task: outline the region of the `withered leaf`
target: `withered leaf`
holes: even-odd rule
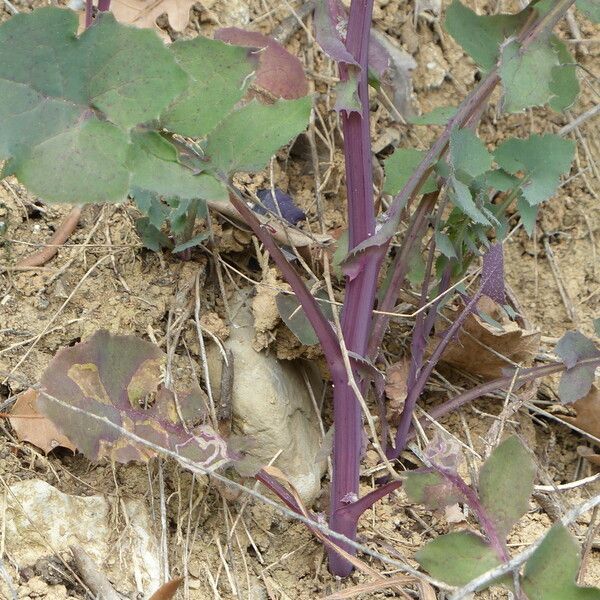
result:
[[[576,410],[576,417],[570,417],[566,416],[560,417],[565,421],[586,432],[595,437],[600,439],[600,391],[596,386],[592,386],[588,394],[571,405]]]
[[[308,84],[302,64],[299,59],[291,54],[278,42],[274,39],[256,32],[247,31],[234,27],[220,29],[215,32],[215,39],[239,46],[258,48],[259,64],[254,83],[258,87],[276,98],[293,99],[304,97],[308,92]]]
[[[386,381],[385,386],[385,392],[389,402],[386,403],[387,413],[387,418],[390,423],[397,425],[402,412],[407,394],[407,384],[410,366],[410,359],[406,358],[402,358],[401,360],[393,364],[387,369],[385,377]]]
[[[63,434],[59,430],[50,419],[40,414],[37,407],[38,394],[37,390],[31,388],[19,395],[11,411],[11,416],[9,420],[16,434],[19,439],[30,443],[41,449],[45,454],[58,447],[63,447],[76,452],[76,446]]]
[[[117,21],[141,28],[154,28],[161,37],[168,39],[167,33],[156,25],[157,18],[162,14],[166,14],[171,28],[175,31],[180,32],[184,30],[188,23],[190,10],[197,0],[112,0],[110,9]],[[84,13],[83,10],[80,14],[80,26],[84,27]]]
[[[106,458],[119,462],[146,461],[164,449],[198,465],[203,469],[213,470],[228,463],[229,458],[225,441],[207,425],[189,426],[181,419],[202,413],[203,407],[197,394],[177,394],[161,385],[161,369],[163,354],[156,345],[132,336],[118,336],[105,331],[98,331],[87,341],[59,350],[42,376],[41,383],[43,390],[38,401],[39,410],[51,419],[77,446],[89,459],[95,461]],[[155,446],[151,447],[135,437]]]
[[[456,343],[449,344],[442,357],[442,361],[488,380],[503,376],[503,369],[509,368],[512,364],[501,357],[505,357],[516,363],[526,365],[530,364],[538,352],[541,333],[521,329],[517,323],[510,321],[499,305],[489,298],[484,297],[477,303],[478,312],[489,317],[498,323],[499,327],[492,325],[477,314],[472,314],[467,318]],[[444,314],[452,320],[458,315],[455,311],[445,309]],[[448,325],[442,320],[439,324],[443,331]]]

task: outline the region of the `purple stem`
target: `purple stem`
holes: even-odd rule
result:
[[[500,536],[493,521],[481,503],[477,495],[469,485],[457,474],[432,463],[433,469],[439,473],[445,478],[461,493],[469,507],[473,510],[492,547],[502,562],[507,562],[510,557],[507,550],[506,545]]]
[[[375,233],[375,218],[371,161],[372,157],[370,135],[368,85],[368,47],[373,5],[373,0],[351,0],[346,47],[360,67],[356,75],[362,112],[342,112],[350,251]],[[359,403],[344,374],[337,382],[334,376],[334,421],[333,466],[330,506],[330,529],[352,539],[356,537],[358,519],[342,509],[347,507],[347,498],[358,496],[362,437],[362,416]],[[347,349],[363,357],[366,353],[376,292],[377,277],[383,257],[374,260],[362,255],[357,276],[346,280],[346,292],[341,321],[342,333]],[[329,549],[329,569],[334,574],[345,578],[353,569],[353,565],[333,550]],[[351,75],[347,66],[340,64],[341,80],[347,80]],[[362,393],[367,389],[365,382],[361,382],[357,372],[353,371]],[[342,546],[349,554],[355,554],[354,547]]]
[[[93,0],[86,0],[85,5],[85,29],[87,29],[92,25],[93,19]]]
[[[430,376],[446,348],[458,333],[468,316],[473,313],[479,300],[483,294],[483,290],[481,287],[469,302],[455,321],[445,333],[427,363],[422,369],[413,387],[409,390],[396,434],[395,447],[388,452],[388,458],[393,459],[397,458],[404,449],[408,440],[408,433],[411,425],[412,417],[417,401],[425,387]]]
[[[98,8],[99,12],[108,12],[110,9],[111,0],[98,0]]]

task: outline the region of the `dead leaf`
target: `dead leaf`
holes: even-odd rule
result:
[[[561,416],[563,420],[588,433],[595,437],[600,439],[600,390],[593,385],[591,389],[586,396],[575,402],[571,406],[576,410],[576,417]]]
[[[410,364],[410,359],[406,358],[402,358],[401,360],[391,365],[386,372],[386,377],[385,392],[389,401],[386,405],[387,409],[387,419],[390,424],[397,425],[404,407],[404,403],[407,395],[407,382],[409,374]]]
[[[161,14],[166,14],[171,28],[177,32],[183,31],[189,22],[189,13],[191,8],[198,0],[112,0],[110,10],[119,22],[141,28],[154,28],[162,38],[170,41],[167,33],[156,24],[157,19]],[[80,15],[80,27],[84,27],[84,11]]]
[[[471,314],[467,319],[456,341],[450,344],[442,356],[442,361],[485,379],[494,379],[503,376],[503,369],[510,368],[512,364],[502,357],[505,357],[511,361],[525,366],[530,364],[538,352],[541,336],[540,332],[524,330],[517,323],[510,321],[499,305],[489,298],[483,297],[477,304],[479,313],[497,321],[498,327],[476,314]],[[448,308],[443,313],[453,321],[460,312]],[[441,332],[449,327],[447,321],[440,320],[437,325]],[[439,337],[430,344],[430,350],[438,343]]]
[[[30,443],[41,449],[45,454],[58,447],[64,447],[75,452],[77,448],[67,437],[63,435],[49,419],[38,412],[37,407],[38,392],[31,388],[19,395],[12,409],[9,421],[19,439]]]
[[[592,470],[597,473],[600,469],[600,454],[595,454],[593,450],[586,446],[579,446],[577,449],[577,454],[584,458],[589,462],[596,467]]]
[[[247,31],[234,27],[216,30],[214,38],[237,46],[261,48],[258,54],[259,58],[259,65],[253,85],[275,98],[295,99],[306,96],[308,92],[308,81],[304,73],[304,68],[300,60],[295,56],[291,54],[278,42],[272,38],[256,32]]]
[[[182,582],[182,578],[174,578],[164,584],[151,596],[149,600],[171,600],[175,595]]]

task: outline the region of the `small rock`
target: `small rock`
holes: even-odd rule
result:
[[[47,586],[43,570],[37,569],[43,558],[54,552],[69,553],[71,545],[81,545],[92,558],[121,587],[135,591],[134,582],[141,581],[150,594],[160,586],[160,567],[157,542],[154,537],[150,515],[144,503],[138,500],[124,500],[123,505],[127,513],[129,524],[126,534],[121,534],[116,544],[109,502],[102,496],[77,497],[66,494],[43,481],[33,479],[18,482],[10,486],[10,493],[7,497],[6,518],[5,550],[20,568],[35,564],[39,576],[32,577],[28,583],[26,598],[36,589],[45,587],[46,598],[66,598],[66,588],[62,585]],[[124,562],[120,560],[115,561],[113,572],[108,571],[110,557],[132,556],[136,559]],[[133,572],[134,564],[140,572]]]
[[[254,327],[252,313],[246,306],[231,312],[236,315],[236,324],[231,326],[229,339],[223,344],[234,355],[234,378],[232,396],[232,432],[249,441],[250,448],[246,453],[262,465],[266,465],[276,456],[275,465],[288,477],[305,503],[310,506],[320,493],[321,485],[320,481],[327,463],[318,456],[322,440],[315,410],[300,369],[303,365],[316,381],[313,385],[314,394],[318,397],[322,384],[309,364],[298,361],[279,361],[273,357],[253,349]],[[221,354],[216,346],[210,344],[207,350],[210,379],[216,398],[220,395],[219,384],[221,377]]]
[[[39,577],[33,577],[27,581],[27,585],[30,589],[32,593],[41,595],[46,594],[48,588],[48,584]]]

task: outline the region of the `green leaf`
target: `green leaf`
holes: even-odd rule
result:
[[[525,230],[530,237],[533,235],[534,229],[536,224],[539,207],[538,205],[531,206],[521,195],[517,200],[517,209],[521,218],[522,223]]]
[[[475,578],[500,564],[500,560],[494,551],[480,535],[467,531],[461,531],[440,536],[425,545],[421,550],[416,553],[415,558],[420,565],[434,577],[454,586],[463,586]]]
[[[420,116],[407,118],[407,121],[412,124],[417,125],[445,125],[448,121],[451,118],[456,114],[457,108],[453,106],[441,106],[443,107],[438,107],[431,111]]]
[[[14,174],[34,193],[49,201],[80,203],[121,201],[125,199],[129,185],[129,174],[125,163],[128,150],[128,128],[155,118],[187,86],[187,76],[176,64],[169,51],[155,33],[119,25],[109,13],[102,13],[94,26],[77,38],[77,15],[71,11],[47,6],[28,14],[18,14],[0,27],[0,159],[9,159],[3,174]]]
[[[591,20],[597,23],[600,23],[600,3],[598,3],[598,0],[577,0],[576,3],[577,8],[581,11]]]
[[[450,193],[451,200],[455,206],[477,223],[485,225],[490,225],[490,222],[477,206],[474,201],[469,187],[462,182],[458,180],[455,176],[451,176],[448,180],[449,185],[451,186]]]
[[[596,335],[600,337],[600,318],[595,318],[593,321],[594,328]]]
[[[347,113],[356,112],[360,114],[362,113],[362,105],[358,93],[358,83],[356,75],[352,73],[348,80],[337,83],[335,87],[336,101],[335,100],[334,110],[339,111],[346,111]]]
[[[450,162],[453,168],[455,174],[465,174],[472,178],[479,176],[489,170],[492,164],[492,156],[487,150],[483,142],[469,129],[456,129],[452,131],[450,138]]]
[[[208,39],[200,36],[190,40],[175,41],[170,47],[179,65],[189,76],[191,83],[187,90],[172,102],[161,117],[161,123],[168,131],[191,137],[202,137],[210,132],[234,107],[244,96],[250,79],[249,75],[256,69],[256,57],[250,54],[248,49],[227,44],[221,41]]]
[[[158,195],[148,191],[134,188],[130,193],[140,211],[148,217],[148,223],[156,228],[160,228],[165,223],[169,211],[166,206],[162,203]]]
[[[310,96],[294,100],[280,100],[270,105],[262,105],[255,101],[231,113],[221,121],[207,137],[206,154],[210,160],[210,167],[220,174],[231,174],[238,171],[254,171],[263,168],[278,149],[304,130],[308,124],[312,103]]]
[[[226,200],[228,196],[225,186],[211,175],[203,173],[195,174],[179,162],[176,148],[159,134],[152,131],[138,132],[134,131],[131,135],[132,144],[129,151],[129,166],[132,173],[132,186],[164,196],[175,197],[183,199]]]
[[[186,241],[181,243],[177,245],[173,248],[173,253],[181,252],[185,250],[199,245],[209,237],[210,233],[209,231],[204,231]]]
[[[173,246],[171,241],[157,226],[153,225],[147,217],[142,217],[144,218],[137,219],[135,223],[136,230],[142,242],[143,246],[157,253],[162,248],[172,248]]]
[[[435,239],[436,245],[438,249],[442,254],[448,258],[457,258],[457,254],[451,239],[448,235],[440,231],[435,231]]]
[[[276,302],[279,313],[283,321],[299,340],[303,345],[314,345],[319,343],[319,339],[312,325],[306,316],[300,304],[295,295],[279,293],[276,298]],[[332,308],[327,295],[322,289],[315,296],[323,313],[329,320],[333,320]]]
[[[580,560],[578,544],[564,526],[557,524],[552,527],[540,545],[526,563],[522,584],[524,590],[530,600],[600,600],[600,589],[589,587],[579,587],[576,583],[576,578],[579,570]]]
[[[446,12],[445,27],[450,34],[485,72],[491,69],[496,65],[501,45],[505,40],[518,32],[525,22],[530,12],[527,9],[515,15],[504,15],[480,16],[460,3],[459,0],[454,0]]]
[[[423,159],[425,152],[410,148],[397,148],[393,154],[384,161],[384,168],[386,174],[384,188],[384,193],[392,195],[397,195],[404,186],[413,172]],[[422,193],[429,193],[437,190],[437,186],[434,177],[430,175],[423,185],[420,191]]]
[[[479,494],[482,504],[494,523],[500,535],[504,537],[509,533],[515,523],[527,512],[529,499],[533,491],[533,485],[536,472],[535,465],[529,453],[524,447],[516,436],[511,436],[495,448],[481,469],[479,477]]]
[[[555,95],[549,102],[550,107],[555,111],[560,112],[568,108],[573,104],[577,97],[579,92],[579,85],[577,74],[576,61],[572,56],[564,43],[555,36],[551,36],[550,42],[557,55],[560,65],[554,68],[552,72],[552,80],[550,84],[550,89]]]
[[[520,181],[519,179],[507,173],[501,169],[495,169],[487,172],[477,178],[476,185],[485,190],[491,189],[503,192],[507,192],[515,188],[519,185]]]
[[[524,52],[518,42],[514,40],[502,47],[499,69],[503,87],[503,93],[502,109],[507,112],[518,112],[528,107],[541,106],[549,102],[553,95],[552,85],[554,69],[559,65],[558,56],[549,43],[545,40],[539,40],[530,44]]]
[[[576,365],[579,361],[589,359],[600,359],[600,351],[591,339],[576,330],[566,332],[556,345],[555,352],[566,366],[566,370],[562,374],[558,390],[558,395],[562,403],[569,404],[575,402],[588,394],[593,384],[595,377],[595,371],[597,364]]]
[[[523,198],[532,206],[539,204],[553,195],[559,184],[560,176],[568,173],[573,159],[575,146],[573,142],[551,134],[541,135],[533,135],[526,139],[510,139],[499,145],[494,154],[495,161],[506,171],[512,174],[525,173],[525,181],[522,186]]]
[[[411,471],[406,472],[406,480],[404,486],[404,490],[411,502],[422,504],[432,509],[440,509],[453,504],[464,501],[463,497],[450,482],[438,473],[434,472],[427,473]]]

